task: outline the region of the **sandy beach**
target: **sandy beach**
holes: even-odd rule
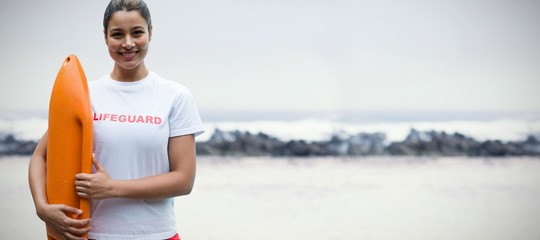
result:
[[[199,159],[196,185],[191,195],[176,199],[178,226],[182,239],[208,240],[215,239],[318,239],[322,240],[343,239],[438,239],[504,240],[509,239],[535,240],[540,238],[540,174],[540,158],[469,159],[465,158],[352,158],[348,159],[328,158],[311,159],[231,158],[206,157]],[[0,239],[44,239],[44,224],[36,217],[27,182],[27,171],[28,157],[0,157],[0,193],[2,197],[0,207],[1,214]]]

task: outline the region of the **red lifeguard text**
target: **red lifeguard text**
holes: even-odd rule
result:
[[[155,124],[159,124],[163,123],[161,118],[156,116],[140,115],[115,114],[105,113],[94,113],[93,116],[93,120],[96,121],[107,121],[111,122],[132,123],[136,123]]]

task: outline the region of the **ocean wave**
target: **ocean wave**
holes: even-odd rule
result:
[[[253,133],[262,132],[273,136],[283,141],[298,139],[309,141],[317,141],[328,140],[331,136],[341,133],[348,133],[348,134],[381,132],[386,134],[386,140],[390,142],[403,140],[412,129],[423,131],[431,130],[450,133],[458,132],[472,137],[480,141],[489,140],[515,141],[524,139],[529,135],[538,135],[540,131],[540,120],[533,120],[505,118],[496,120],[482,121],[414,121],[392,122],[346,123],[337,121],[316,119],[308,119],[289,121],[279,121],[275,120],[263,121],[220,121],[204,122],[206,133],[198,137],[197,141],[207,141],[217,129],[225,131],[247,131]],[[41,118],[27,118],[23,119],[0,119],[0,134],[13,134],[18,140],[39,140],[47,128],[47,119]]]

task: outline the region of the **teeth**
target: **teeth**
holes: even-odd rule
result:
[[[129,57],[135,55],[135,52],[125,52],[121,54],[124,56]]]

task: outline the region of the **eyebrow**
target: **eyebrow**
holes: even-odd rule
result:
[[[123,31],[123,28],[117,27],[113,27],[109,30],[110,32],[117,31]],[[146,29],[145,27],[141,26],[134,26],[136,27],[131,28],[131,30],[138,29]]]

